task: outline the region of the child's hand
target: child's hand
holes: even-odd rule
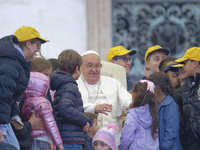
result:
[[[53,143],[49,146],[50,150],[56,150],[56,147]]]
[[[144,68],[145,76],[146,79],[148,79],[150,75],[146,68]]]
[[[24,127],[23,126],[19,126],[15,124],[12,126],[14,126],[16,130],[20,130]]]
[[[87,124],[83,127],[83,131],[85,132],[89,132],[88,131],[90,127],[90,125],[88,121]]]
[[[56,149],[60,150],[64,150],[64,149],[63,145],[60,146]]]

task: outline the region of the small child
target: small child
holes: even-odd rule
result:
[[[87,133],[86,143],[86,147],[82,150],[92,150],[93,148],[92,143],[92,139],[96,133],[99,129],[98,125],[97,124],[97,116],[91,113],[85,113],[85,114],[92,122],[92,124],[90,128]]]
[[[113,123],[109,123],[108,125],[103,127],[98,131],[97,132],[93,138],[92,144],[93,143],[94,150],[116,150],[116,142],[115,137],[117,130],[117,125]]]
[[[150,73],[148,72],[146,68],[144,70],[146,79],[148,79],[149,75],[150,75],[155,72],[159,72],[159,66],[160,62],[166,58],[167,58],[168,53],[169,55],[169,50],[161,47],[162,46],[156,45],[154,46],[153,46],[147,49],[146,53],[145,54],[145,66],[149,69]]]
[[[58,61],[60,69],[58,69],[51,74],[50,79],[51,90],[56,90],[54,97],[54,104],[56,113],[56,117],[59,130],[64,144],[63,145],[66,150],[82,150],[82,147],[86,145],[86,138],[87,134],[86,133],[89,129],[90,127],[89,120],[85,115],[84,113],[83,102],[81,98],[81,95],[78,88],[76,80],[78,79],[81,73],[80,68],[82,64],[82,59],[81,57],[76,51],[68,49],[69,50],[63,50],[58,57]]]
[[[178,64],[175,62],[176,58],[174,57],[169,57],[161,61],[160,66],[159,64],[159,69],[161,72],[165,72],[168,76],[169,78],[173,89],[176,90],[180,87],[180,82],[178,77],[178,73],[170,70],[170,67],[173,65]]]
[[[159,127],[160,129],[158,133],[159,141],[159,146],[160,150],[166,150],[164,149],[175,150],[182,150],[179,135],[179,108],[177,104],[174,99],[175,97],[170,81],[166,73],[160,72],[156,72],[152,74],[151,74],[149,78],[149,80],[153,82],[155,85],[155,89],[154,89],[156,100],[158,104],[157,110],[159,118]]]
[[[158,130],[158,118],[156,110],[157,107],[155,99],[154,90],[155,86],[152,81],[146,80],[141,80],[135,84],[132,90],[133,100],[133,104],[132,108],[128,110],[128,113],[125,122],[124,127],[122,130],[122,134],[120,140],[119,150],[147,150],[147,149],[151,150],[155,150],[159,149],[158,134],[157,136]]]
[[[53,111],[50,103],[45,97],[47,93],[49,86],[49,77],[41,73],[37,72],[31,72],[30,74],[30,78],[29,83],[25,91],[24,92],[25,101],[22,107],[21,112],[22,117],[23,121],[28,121],[34,112],[35,112],[36,116],[41,117],[43,121],[45,126],[45,130],[32,130],[32,136],[33,140],[32,141],[32,145],[31,149],[33,150],[38,149],[49,150],[52,142],[53,140],[53,144],[57,146],[59,150],[63,150],[62,142],[56,122],[52,113]]]

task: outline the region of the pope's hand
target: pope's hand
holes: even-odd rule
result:
[[[95,109],[95,113],[102,113],[106,115],[107,115],[109,114],[107,113],[112,111],[112,104],[104,103],[105,104],[100,104],[96,105]]]

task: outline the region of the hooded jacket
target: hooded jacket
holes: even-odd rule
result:
[[[54,104],[56,115],[56,119],[61,136],[64,144],[75,143],[73,144],[77,143],[85,145],[86,141],[86,135],[87,135],[83,130],[82,128],[86,125],[89,120],[84,114],[83,101],[82,101],[80,92],[79,92],[77,84],[75,80],[71,74],[59,69],[58,69],[51,74],[50,81],[51,90],[56,90],[54,97]]]
[[[19,114],[19,109],[16,103],[16,102],[20,97],[23,93],[28,83],[30,74],[30,62],[25,60],[25,59],[15,47],[14,48],[13,41],[13,36],[12,35],[8,36],[7,36],[0,39],[0,124],[6,124],[10,122],[10,118],[18,114]]]
[[[149,104],[146,104],[146,105],[135,108],[129,109],[128,112],[125,122],[124,127],[122,130],[122,134],[120,140],[119,150],[157,150],[159,149],[159,145],[158,136],[156,136],[155,141],[153,138],[151,133],[152,117],[150,113],[149,106]]]
[[[35,138],[40,136],[49,135],[56,146],[60,146],[62,144],[62,140],[60,136],[58,128],[56,122],[52,113],[53,111],[51,104],[45,97],[47,93],[49,86],[49,78],[45,75],[41,73],[37,72],[31,72],[30,74],[30,78],[29,83],[25,91],[24,92],[25,101],[23,106],[21,110],[22,119],[25,121],[28,121],[32,115],[35,110],[35,112],[36,116],[42,118],[43,121],[45,126],[45,130],[32,130],[32,138]]]

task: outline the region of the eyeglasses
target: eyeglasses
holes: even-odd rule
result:
[[[87,68],[91,70],[92,69],[95,67],[95,69],[99,69],[103,66],[100,64],[95,64],[97,65],[90,64],[86,64],[88,65],[84,64],[86,67]]]
[[[130,56],[129,58],[125,57],[115,57],[112,59],[122,59],[124,63],[127,63],[128,61],[132,62],[132,58]]]

